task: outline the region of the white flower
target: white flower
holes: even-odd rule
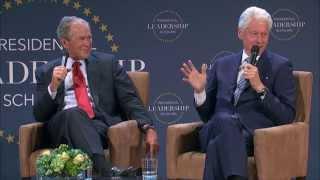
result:
[[[50,150],[46,150],[42,152],[41,155],[50,155],[51,151]]]
[[[70,159],[69,155],[65,152],[62,152],[61,157],[62,160],[66,161]]]
[[[74,164],[78,164],[84,161],[84,156],[82,154],[78,154],[78,156],[77,154],[75,158],[74,156],[73,162]]]

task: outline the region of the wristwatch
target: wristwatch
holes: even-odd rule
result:
[[[265,98],[268,92],[268,89],[265,87],[259,91],[257,91],[257,94],[260,100],[263,101]]]

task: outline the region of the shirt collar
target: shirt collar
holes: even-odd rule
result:
[[[75,61],[75,60],[70,57],[68,57],[66,67],[68,69],[72,69],[72,66]],[[85,64],[84,60],[78,60],[76,61],[80,62],[82,67],[86,65]]]
[[[241,62],[242,64],[243,61],[249,57],[249,55],[245,52],[244,48],[243,50]],[[261,56],[257,56],[257,61],[259,61],[260,57]]]

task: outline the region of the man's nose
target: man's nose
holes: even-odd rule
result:
[[[262,44],[264,41],[264,39],[262,35],[257,35],[256,43],[258,44]]]

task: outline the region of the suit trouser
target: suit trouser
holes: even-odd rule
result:
[[[216,113],[213,118],[208,121],[202,128],[199,133],[200,143],[202,151],[206,153],[205,167],[203,179],[208,180],[223,180],[227,178],[232,175],[238,175],[247,178],[247,160],[248,154],[252,154],[253,150],[253,145],[252,136],[242,125],[239,120],[236,116],[225,113]]]
[[[58,112],[47,124],[48,131],[51,142],[55,147],[62,143],[70,145],[71,147],[80,149],[87,153],[91,157],[95,154],[104,155],[104,150],[107,146],[107,132],[108,126],[101,121],[97,119],[90,119],[84,111],[76,107]]]

